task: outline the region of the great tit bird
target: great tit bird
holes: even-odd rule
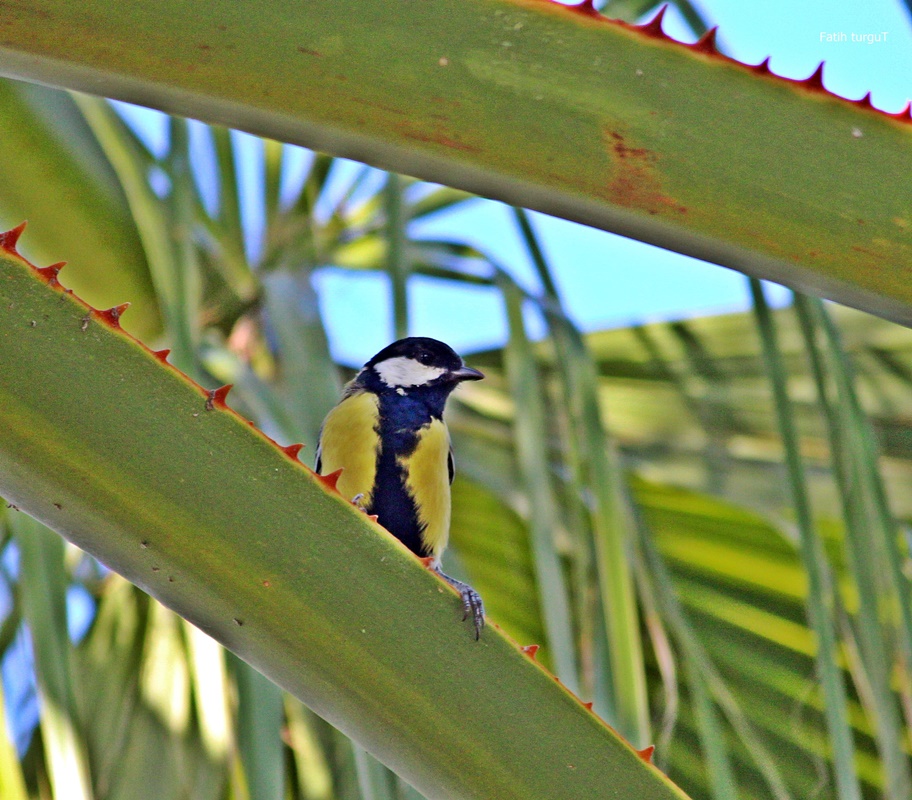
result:
[[[439,561],[448,541],[451,512],[450,485],[454,476],[454,464],[448,430],[442,416],[448,396],[462,381],[483,379],[483,373],[464,365],[462,360],[450,346],[432,338],[410,337],[392,343],[368,361],[353,380],[346,385],[341,401],[329,412],[322,425],[315,466],[318,475],[343,470],[336,485],[343,496],[351,499],[420,557],[431,558],[430,566],[461,594],[465,619],[472,615],[477,640],[485,622],[482,599],[471,587],[442,573]]]

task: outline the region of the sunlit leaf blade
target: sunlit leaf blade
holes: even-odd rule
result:
[[[0,796],[9,800],[27,800],[28,796],[22,769],[10,733],[7,710],[3,690],[2,681],[0,681]]]
[[[517,403],[514,425],[515,449],[517,467],[529,506],[528,524],[545,634],[557,676],[574,691],[578,691],[578,677],[569,594],[556,546],[555,534],[559,524],[558,507],[548,468],[547,422],[537,368],[522,316],[522,295],[516,286],[505,284],[502,288],[510,332],[510,339],[505,351],[505,365],[511,391]]]
[[[847,698],[843,678],[838,669],[839,651],[837,643],[835,613],[836,601],[829,563],[814,524],[805,477],[805,469],[800,456],[797,430],[789,402],[785,370],[778,346],[778,335],[761,283],[752,279],[750,285],[765,360],[775,401],[776,413],[786,455],[786,462],[800,537],[802,557],[808,580],[808,617],[815,633],[817,671],[822,684],[829,733],[833,748],[839,797],[851,800],[860,798],[860,788],[854,769],[854,744],[848,722]],[[897,777],[901,780],[901,769]]]

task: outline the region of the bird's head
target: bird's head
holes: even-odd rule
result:
[[[401,395],[425,389],[443,390],[446,394],[462,381],[483,379],[484,375],[479,371],[465,366],[459,355],[445,343],[426,337],[409,337],[397,341],[384,348],[366,363],[359,377],[365,381],[368,386],[376,391],[394,391]]]

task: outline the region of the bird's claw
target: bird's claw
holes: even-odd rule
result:
[[[363,500],[366,494],[362,492],[356,495],[352,498],[350,502],[358,508],[361,512],[367,513],[367,511],[363,504]]]
[[[462,619],[467,620],[471,614],[475,632],[475,639],[479,640],[485,624],[485,613],[483,601],[479,593],[470,586],[447,575],[437,566],[435,572],[458,591],[462,600],[464,613]]]

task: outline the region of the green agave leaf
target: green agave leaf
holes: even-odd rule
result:
[[[0,231],[28,219],[41,220],[43,224],[29,242],[28,253],[35,261],[48,262],[67,257],[74,273],[72,289],[102,308],[131,299],[136,314],[125,326],[138,336],[150,337],[160,332],[160,322],[146,263],[135,226],[126,209],[126,199],[94,139],[67,93],[17,81],[0,80]]]
[[[102,94],[300,144],[597,226],[826,296],[902,321],[912,321],[912,288],[899,271],[912,253],[904,176],[910,150],[909,110],[891,116],[872,109],[868,98],[852,103],[826,93],[821,70],[803,82],[771,76],[766,64],[746,67],[717,53],[712,32],[690,48],[668,40],[657,22],[640,30],[604,19],[587,2],[574,9],[538,0],[466,0],[456,8],[446,0],[405,5],[395,0],[320,0],[291,8],[279,0],[218,0],[196,15],[178,0],[166,0],[153,8],[131,5],[112,15],[107,0],[39,0],[6,8],[0,72],[13,77]]]
[[[332,479],[319,480],[224,405],[224,392],[206,393],[118,328],[121,308],[94,312],[59,286],[54,268],[37,271],[14,253],[17,230],[0,239],[0,492],[18,507],[49,525],[207,632],[351,736],[429,798],[598,797],[607,790],[657,800],[685,795],[491,625],[478,643],[459,621],[459,599],[398,543],[332,490]]]

